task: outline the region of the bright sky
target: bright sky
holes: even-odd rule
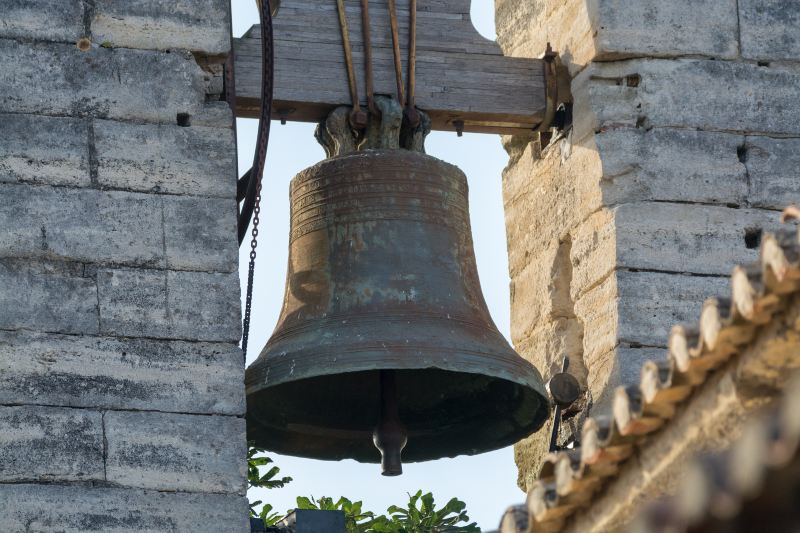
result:
[[[470,515],[484,529],[495,529],[506,506],[524,501],[525,495],[516,486],[517,472],[511,448],[476,456],[404,465],[404,475],[397,478],[382,478],[378,465],[364,465],[352,461],[326,462],[271,455],[284,474],[295,479],[284,489],[256,492],[250,496],[268,502],[281,511],[293,508],[297,495],[342,497],[364,501],[366,509],[382,514],[390,504],[406,504],[408,493],[421,489],[432,492],[441,504],[453,496],[465,501]],[[314,124],[289,123],[285,126],[273,122],[263,188],[262,211],[248,365],[255,359],[274,329],[283,299],[288,249],[289,218],[288,183],[296,173],[324,158],[324,153],[313,138]],[[469,176],[471,217],[479,274],[487,304],[501,332],[509,336],[509,283],[501,188],[501,172],[508,159],[497,136],[466,134],[460,139],[453,133],[434,132],[427,138],[427,153],[459,166]],[[244,172],[252,163],[257,121],[240,119],[238,123],[240,172]],[[494,39],[494,0],[473,0],[472,15],[475,26],[486,37]],[[233,33],[239,36],[258,20],[254,0],[233,0]],[[240,255],[242,294],[245,289],[249,246],[244,246]]]

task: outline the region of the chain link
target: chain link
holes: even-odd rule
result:
[[[259,132],[253,166],[250,178],[256,180],[256,186],[253,213],[247,284],[243,322],[242,345],[243,356],[246,360],[248,346],[251,317],[255,267],[259,230],[262,188],[262,179],[268,143],[272,108],[273,72],[274,61],[273,54],[271,9],[271,2],[264,0],[259,2],[262,32],[262,100]]]

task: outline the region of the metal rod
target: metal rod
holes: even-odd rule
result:
[[[401,107],[405,107],[406,103],[402,72],[402,64],[399,37],[396,3],[396,0],[389,0],[389,6],[390,22],[393,45],[393,51],[397,91],[397,97]]]
[[[364,42],[364,47],[365,65],[367,101],[369,111],[378,118],[381,114],[377,108],[374,101],[373,67],[372,62],[372,51],[370,29],[369,0],[361,0],[362,14],[362,31]]]
[[[342,37],[350,92],[353,109],[351,116],[351,125],[360,129],[366,126],[366,120],[360,108],[360,102],[356,77],[353,62],[349,31],[344,2],[344,0],[337,0],[337,4],[340,26]]]
[[[405,107],[404,116],[411,127],[415,128],[419,125],[420,119],[419,114],[416,109],[415,97],[416,81],[416,60],[417,38],[417,0],[410,0],[410,20],[409,51],[408,98]]]
[[[561,405],[557,404],[554,413],[553,423],[551,437],[549,447],[549,452],[554,452],[558,450],[558,438],[560,430],[561,413],[562,409]],[[565,355],[562,365],[562,372],[567,372],[569,365],[569,358]]]
[[[396,379],[396,372],[392,370],[383,370],[379,371],[380,387],[381,418],[373,433],[373,442],[382,455],[382,476],[399,476],[403,473],[401,453],[407,443],[408,435],[407,430],[400,420]]]

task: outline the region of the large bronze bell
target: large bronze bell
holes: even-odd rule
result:
[[[291,231],[287,286],[282,312],[275,332],[246,375],[248,438],[276,453],[328,460],[353,459],[363,462],[382,462],[385,475],[401,474],[400,451],[404,461],[413,462],[485,452],[509,445],[536,431],[548,417],[549,406],[538,371],[514,351],[498,331],[487,310],[479,284],[470,230],[466,176],[456,167],[421,153],[402,150],[368,150],[326,160],[296,175],[291,186]]]

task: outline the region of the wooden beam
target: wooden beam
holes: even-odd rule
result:
[[[529,131],[542,121],[546,109],[543,60],[504,57],[497,44],[482,37],[474,28],[470,19],[470,0],[418,0],[417,106],[431,116],[434,130],[455,131],[455,121],[463,121],[466,132],[513,133]],[[333,0],[282,0],[279,12],[274,19],[275,69],[274,117],[293,121],[316,122],[323,120],[333,108],[351,104],[336,6]],[[261,46],[259,26],[255,26],[234,43],[238,117],[256,117],[260,106]],[[395,79],[387,0],[370,0],[370,11],[376,94],[395,95]],[[345,0],[360,96],[365,104],[363,42],[361,28],[360,1]],[[407,67],[409,24],[408,0],[397,0],[404,78],[407,84]]]

